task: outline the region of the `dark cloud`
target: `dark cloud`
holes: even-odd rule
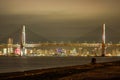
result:
[[[106,24],[107,34],[107,39],[108,43],[110,41],[118,42],[120,39],[119,35],[120,33],[119,28],[120,24],[119,23],[120,19],[119,0],[1,0],[0,3],[0,35],[1,41],[5,39],[4,37],[11,35],[22,27],[22,25],[26,25],[26,29],[27,28],[33,32],[34,34],[30,36],[28,37],[29,41],[34,41],[39,42],[40,40],[45,41],[49,40],[50,41],[82,41],[80,42],[86,41],[91,42],[96,41],[101,41],[101,34],[102,24],[104,23]],[[36,35],[35,34],[39,37],[44,39],[41,39],[34,37]],[[34,39],[37,39],[35,40],[31,39],[33,35]]]

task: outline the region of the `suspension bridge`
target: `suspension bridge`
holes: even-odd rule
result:
[[[102,29],[101,27],[101,37],[100,35],[98,39],[95,39],[101,41],[96,43],[91,43],[83,42],[85,43],[73,42],[67,42],[69,43],[62,42],[56,43],[58,42],[53,42],[46,38],[38,34],[37,34],[30,29],[25,27],[25,25],[22,25],[24,26],[20,28],[16,31],[7,36],[3,37],[5,38],[0,39],[0,42],[4,42],[4,43],[8,42],[6,43],[8,44],[0,45],[1,48],[5,47],[10,48],[14,47],[14,48],[19,46],[20,47],[21,47],[22,52],[25,53],[25,48],[33,47],[31,48],[38,47],[52,47],[50,46],[54,47],[52,46],[57,47],[63,47],[67,46],[68,47],[72,46],[77,47],[89,47],[102,48],[102,56],[105,56],[106,52],[106,48],[111,47],[120,47],[120,44],[118,44],[106,43],[106,35],[105,24],[104,23]],[[80,39],[86,39],[87,41],[87,37],[83,37]],[[97,29],[99,29],[100,30],[99,28],[98,28],[92,31],[93,32],[97,31]],[[89,34],[84,34],[87,35]],[[80,40],[75,40],[78,41]],[[14,40],[14,44],[13,42]],[[11,52],[10,50],[9,52]],[[94,37],[94,34],[93,35]]]

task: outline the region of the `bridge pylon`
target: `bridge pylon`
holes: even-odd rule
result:
[[[102,31],[102,55],[100,56],[105,56],[106,54],[106,44],[105,46],[106,42],[106,38],[105,29],[105,24],[103,24]]]
[[[25,26],[24,24],[22,28],[21,41],[21,56],[25,56],[26,54],[25,50],[27,49],[25,49],[26,41],[26,35],[25,30]]]

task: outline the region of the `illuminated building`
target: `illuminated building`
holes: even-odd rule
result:
[[[11,52],[12,54],[13,52],[13,40],[14,39],[10,38],[8,40],[8,45],[7,52],[9,56]]]

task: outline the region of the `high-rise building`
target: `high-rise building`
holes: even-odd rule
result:
[[[9,56],[11,52],[12,54],[13,52],[13,40],[14,39],[10,38],[8,40],[8,45],[7,52]]]

